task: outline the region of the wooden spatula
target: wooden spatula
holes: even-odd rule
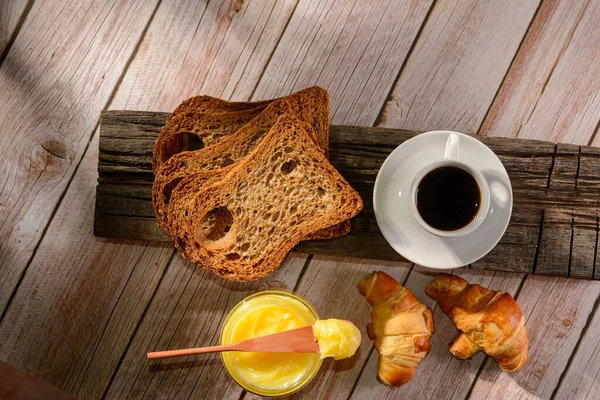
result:
[[[282,332],[249,339],[233,344],[186,349],[152,352],[147,354],[147,359],[157,359],[209,353],[227,351],[268,352],[276,352],[319,353],[319,346],[317,340],[314,336],[312,326],[306,326],[304,327],[290,330]]]

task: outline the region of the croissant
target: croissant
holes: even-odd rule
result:
[[[454,275],[440,274],[425,288],[426,295],[437,301],[441,309],[452,321],[461,332],[450,345],[450,351],[457,359],[468,359],[481,350],[495,359],[502,370],[509,372],[518,371],[526,361],[528,353],[528,339],[524,323],[524,317],[522,311],[510,294],[498,291],[491,291],[479,285],[469,283],[465,280]]]
[[[433,331],[433,322],[431,310],[417,300],[409,289],[403,287],[390,276],[382,272],[374,272],[358,284],[358,290],[374,308],[371,313],[372,321],[367,326],[368,335],[375,343],[375,347],[379,353],[378,366],[378,377],[384,384],[395,387],[401,386],[411,379],[419,362],[425,357],[430,349],[429,339]]]

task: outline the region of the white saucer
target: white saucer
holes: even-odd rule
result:
[[[434,269],[448,269],[460,267],[475,262],[492,250],[502,237],[509,223],[513,202],[511,185],[507,172],[499,159],[486,145],[471,137],[460,133],[460,149],[458,160],[467,163],[481,172],[489,185],[491,201],[488,213],[481,225],[472,232],[464,236],[453,238],[444,238],[431,234],[418,224],[411,212],[409,193],[412,181],[418,172],[428,164],[444,158],[445,147],[450,131],[434,131],[421,134],[403,143],[390,154],[381,167],[375,182],[373,200],[375,214],[378,225],[384,237],[394,250],[411,262]]]

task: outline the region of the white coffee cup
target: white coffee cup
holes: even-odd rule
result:
[[[473,166],[463,161],[459,160],[460,148],[460,136],[464,134],[450,131],[446,144],[443,158],[429,164],[420,170],[415,176],[412,181],[410,189],[410,203],[411,213],[419,225],[428,232],[437,236],[450,238],[464,236],[474,231],[483,221],[488,213],[490,205],[490,192],[488,184],[485,178],[481,172]],[[417,194],[418,188],[422,180],[428,173],[442,167],[455,167],[464,170],[474,178],[479,188],[480,194],[480,203],[476,214],[472,220],[465,226],[456,230],[449,231],[437,229],[428,224],[421,216],[418,210],[417,203]]]

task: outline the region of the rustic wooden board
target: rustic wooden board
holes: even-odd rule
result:
[[[510,174],[515,200],[513,218],[505,236],[496,249],[472,266],[476,268],[520,272],[533,272],[567,276],[590,277],[595,275],[594,262],[597,242],[590,237],[597,234],[600,205],[597,187],[600,183],[600,177],[590,174],[582,175],[580,171],[591,171],[600,160],[600,150],[593,148],[553,144],[548,142],[481,137],[482,141],[498,154]],[[168,114],[124,111],[108,111],[103,114],[100,129],[99,182],[97,189],[95,231],[96,236],[130,238],[160,241],[168,240],[155,221],[150,196],[153,176],[150,169],[153,141]],[[361,195],[365,203],[364,211],[352,221],[352,232],[345,237],[333,240],[304,242],[298,246],[297,251],[320,254],[341,255],[388,260],[402,260],[389,246],[379,232],[372,210],[372,187],[379,167],[388,154],[398,145],[417,133],[383,128],[331,126],[331,161]],[[576,273],[571,275],[572,257],[577,261]],[[576,231],[577,240],[574,254],[571,238]]]

